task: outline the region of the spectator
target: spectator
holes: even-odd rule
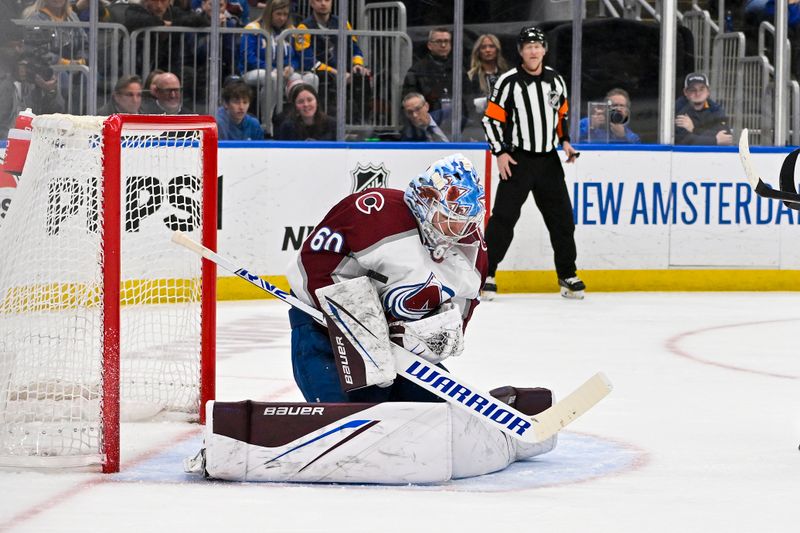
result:
[[[294,43],[293,68],[300,73],[314,72],[321,78],[316,85],[324,96],[324,104],[329,113],[336,108],[327,104],[335,101],[336,82],[333,76],[337,75],[339,67],[337,63],[337,36],[303,34],[295,36]],[[357,104],[353,106],[354,113],[361,110],[365,85],[368,83],[365,78],[371,74],[365,66],[363,54],[358,44],[356,37],[352,37],[347,53],[351,66],[351,72],[345,72],[346,79],[355,92],[349,98]],[[341,26],[338,17],[332,14],[332,0],[310,0],[311,15],[298,25],[298,29],[337,29]],[[346,29],[352,29],[350,22],[345,22]],[[356,122],[362,118],[356,116],[351,119]]]
[[[440,26],[430,31],[427,46],[428,51],[427,55],[413,64],[407,73],[404,82],[402,93],[404,95],[410,92],[416,92],[424,96],[432,111],[442,110],[441,123],[448,132],[451,114],[451,95],[453,81],[452,34],[450,30]],[[463,109],[462,129],[466,124],[469,111],[467,104],[467,98],[462,99]],[[465,74],[462,78],[462,87],[469,87],[469,81]]]
[[[124,25],[130,34],[139,29],[154,27],[169,27],[173,26],[200,27],[207,25],[207,20],[201,15],[170,5],[170,0],[141,0],[140,4],[130,3],[124,13]],[[151,57],[147,58],[148,62],[148,67],[165,69],[174,72],[181,72],[181,65],[182,55],[173,52],[181,49],[182,34],[172,34],[161,32],[151,36]],[[143,71],[142,56],[137,56],[136,71]]]
[[[155,77],[153,80],[155,87],[155,99],[145,112],[151,114],[191,114],[194,113],[183,105],[183,90],[179,77],[173,73],[166,72]]]
[[[78,17],[79,20],[85,22],[89,21],[90,13],[90,0],[78,0],[73,2],[73,10]],[[111,13],[109,9],[111,2],[110,0],[99,0],[98,7],[98,20],[101,22],[107,22],[111,21]]]
[[[109,100],[107,104],[97,111],[97,114],[101,116],[108,116],[116,113],[137,114],[141,113],[143,88],[143,82],[139,76],[134,75],[120,78],[115,85],[111,100]]]
[[[294,77],[288,81],[285,88],[285,100],[287,104],[283,106],[281,112],[272,115],[271,131],[267,133],[270,137],[274,136],[273,132],[279,132],[282,123],[285,122],[293,111],[293,106],[290,105],[294,94],[294,89],[305,83],[300,77]]]
[[[46,70],[47,64],[33,65],[24,57],[21,31],[16,26],[9,28],[0,45],[0,138],[7,138],[9,128],[13,128],[18,112],[30,107],[35,114],[57,113],[66,111],[64,101],[57,89],[57,82],[51,70],[48,80]]]
[[[239,21],[239,25],[244,26],[249,23],[249,2],[246,0],[227,0],[226,5],[224,9],[227,13],[229,17],[234,17]],[[202,7],[205,0],[191,0],[191,9],[195,11]]]
[[[425,57],[413,63],[404,80],[403,93],[416,92],[422,94],[430,106],[430,110],[438,110],[444,108],[448,108],[451,101],[453,63],[452,54],[452,34],[449,29],[442,27],[430,30],[427,45],[428,52]],[[463,86],[468,86],[468,82],[464,82]]]
[[[635,144],[640,143],[640,136],[633,132],[629,126],[630,118],[630,95],[622,88],[613,88],[606,95],[606,105],[593,107],[591,116],[581,119],[579,126],[579,142],[610,143],[620,143]]]
[[[494,34],[485,34],[478,37],[472,50],[470,70],[466,73],[470,84],[465,89],[465,93],[476,99],[481,99],[480,105],[476,100],[475,104],[476,112],[482,115],[486,107],[486,100],[490,94],[498,77],[509,69],[508,64],[502,54],[502,48],[499,40]]]
[[[110,4],[107,7],[109,18],[109,22],[112,22],[124,25],[126,22],[127,10],[130,4],[129,0],[112,0]],[[88,18],[88,12],[87,14],[87,20]]]
[[[16,77],[19,57],[22,51],[22,38],[17,26],[9,25],[5,34],[5,39],[0,47],[0,139],[7,139],[9,129],[13,128],[19,111],[24,109],[21,92],[17,88],[18,81]],[[11,32],[15,32],[12,36]]]
[[[50,65],[86,65],[88,41],[84,30],[73,28],[55,28],[46,26],[41,28],[32,28],[25,36],[26,47],[32,49]],[[73,12],[71,4],[66,0],[37,0],[23,11],[23,15],[27,20],[54,22],[79,22],[77,15]],[[71,92],[73,96],[71,108],[67,111],[77,114],[84,112],[80,96],[86,87],[86,77],[80,73],[62,72],[56,74],[57,84],[64,99],[68,100]]]
[[[296,37],[294,45],[297,56],[295,56],[295,69],[305,71],[315,70],[332,74],[337,74],[337,54],[335,37],[304,34]],[[338,17],[332,14],[332,0],[310,0],[311,15],[305,19],[298,25],[298,29],[338,29],[340,24]],[[358,44],[356,37],[352,37],[348,55],[352,63],[352,73],[366,75],[368,71],[365,66],[363,54]],[[348,30],[352,29],[350,22],[345,22]]]
[[[244,78],[248,85],[262,87],[265,82],[267,69],[270,71],[272,80],[276,80],[277,54],[283,54],[284,62],[284,81],[294,72],[291,63],[292,46],[285,40],[279,48],[277,37],[282,31],[292,28],[289,17],[290,5],[290,0],[268,0],[262,14],[261,18],[248,24],[245,29],[257,30],[262,29],[269,35],[272,55],[271,61],[268,66],[266,56],[267,42],[261,36],[253,34],[242,35],[239,53],[239,70],[244,74]]]
[[[278,140],[336,140],[336,121],[325,114],[320,108],[316,90],[310,84],[301,84],[294,88],[291,94],[291,110],[287,118],[281,125],[277,136]]]
[[[282,31],[293,28],[290,22],[290,0],[268,0],[260,19],[247,25],[246,29],[263,29],[269,35],[272,55],[271,61],[267,64],[266,52],[267,46],[266,39],[257,34],[246,34],[242,36],[239,51],[239,70],[243,73],[244,81],[257,92],[259,115],[264,123],[271,124],[275,105],[282,95],[277,86],[277,63],[279,54],[283,55],[283,75],[284,89],[289,81],[297,78],[311,84],[317,83],[318,79],[313,73],[307,73],[302,78],[298,75],[293,75],[292,59],[293,49],[288,41],[284,41],[279,45],[277,37]],[[265,99],[264,92],[269,81],[273,100],[266,110],[260,109]]]
[[[402,133],[401,140],[415,142],[448,142],[448,139],[437,123],[437,118],[441,120],[442,109],[430,112],[429,105],[421,94],[412,92],[405,95],[402,102],[404,113],[408,122]]]
[[[257,119],[247,113],[251,99],[251,91],[247,84],[241,81],[231,81],[223,87],[222,94],[223,105],[217,110],[216,118],[220,140],[263,140],[264,133]]]
[[[676,113],[675,126],[675,144],[688,145],[730,145],[734,142],[725,112],[721,106],[709,98],[710,94],[707,77],[700,73],[690,73],[685,79],[683,95],[675,104]]]
[[[184,65],[191,65],[194,71],[193,96],[196,110],[205,109],[208,84],[209,45],[210,35],[206,33],[198,33],[187,36],[187,45],[184,51]],[[220,79],[236,73],[236,57],[238,40],[238,35],[230,34],[220,34],[220,41],[222,45],[219,58],[219,69]],[[203,0],[195,13],[202,18],[204,27],[211,27],[212,6],[215,1],[219,4],[219,28],[234,28],[241,27],[238,19],[227,12],[226,7],[228,0]],[[194,40],[194,46],[190,45]],[[184,71],[190,70],[184,67]]]
[[[156,90],[155,80],[157,76],[165,73],[165,71],[161,69],[155,69],[150,71],[143,84],[143,92],[142,113],[147,113],[155,106]]]
[[[43,28],[40,30],[52,36],[48,53],[48,60],[50,64],[59,64],[63,65],[74,64],[86,65],[87,47],[86,33],[79,29],[57,29],[54,33],[52,28]],[[79,22],[78,16],[73,12],[71,4],[66,0],[37,0],[30,6],[24,10],[23,15],[26,19],[36,21],[74,22]]]
[[[468,85],[464,85],[464,107],[469,110],[470,121],[470,127],[464,131],[464,140],[484,141],[483,129],[481,125],[481,118],[487,106],[487,99],[491,92],[498,77],[510,68],[502,54],[502,49],[498,38],[492,34],[485,34],[478,37],[473,47],[471,55],[471,66],[467,73]]]

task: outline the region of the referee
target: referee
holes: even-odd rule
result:
[[[583,299],[585,285],[576,274],[576,251],[572,208],[560,159],[556,149],[560,142],[570,164],[579,156],[569,142],[567,89],[563,78],[554,70],[542,64],[548,46],[544,33],[536,27],[523,27],[518,38],[518,51],[521,57],[520,65],[498,77],[483,118],[483,127],[492,152],[496,157],[500,177],[493,208],[486,231],[489,265],[483,295],[485,299],[493,299],[498,288],[494,278],[498,264],[502,261],[511,243],[522,206],[531,192],[547,227],[554,252],[555,265],[562,297]]]

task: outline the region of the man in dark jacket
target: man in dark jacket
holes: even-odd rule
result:
[[[675,145],[729,145],[733,144],[733,138],[725,111],[721,106],[709,98],[710,94],[707,77],[703,74],[693,72],[686,77],[684,85],[684,95],[676,102],[675,135]]]
[[[428,103],[431,111],[442,111],[442,123],[445,129],[449,131],[449,124],[451,113],[453,82],[452,32],[443,26],[430,31],[427,44],[428,54],[412,64],[405,77],[402,91],[403,95],[413,92],[422,94]],[[462,120],[461,129],[465,126],[468,110],[465,97],[462,102]],[[469,82],[465,74],[462,78],[462,87],[468,87]]]
[[[442,119],[442,110],[429,111],[429,106],[422,95],[415,92],[410,92],[404,97],[402,103],[405,116],[406,115],[407,123],[402,132],[401,140],[413,142],[448,142],[448,138],[438,124]]]
[[[430,109],[435,111],[449,105],[452,93],[452,73],[453,69],[452,46],[452,33],[446,28],[436,28],[430,31],[427,44],[428,54],[413,64],[407,73],[404,81],[403,90],[404,95],[410,92],[416,92],[422,94],[430,105]]]
[[[115,85],[112,97],[104,106],[97,111],[97,115],[102,116],[108,116],[115,113],[136,114],[141,113],[143,89],[143,82],[139,76],[134,75],[121,77]]]
[[[175,6],[170,5],[170,0],[142,0],[141,4],[130,3],[124,11],[124,24],[127,30],[131,33],[139,29],[151,27],[173,26],[202,27],[207,25],[207,20],[203,15],[183,10]],[[171,71],[180,72],[180,54],[174,52],[180,49],[180,34],[157,33],[152,37],[151,48],[150,69],[159,68]],[[141,65],[137,65],[137,71],[141,71]],[[142,60],[139,55],[137,62]]]

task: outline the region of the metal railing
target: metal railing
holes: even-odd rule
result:
[[[645,0],[600,0],[598,3],[598,15],[602,17],[610,16],[614,18],[622,18],[635,20],[639,21],[642,20],[642,11],[644,11],[653,19],[659,22],[661,21],[660,6],[653,6]],[[678,13],[678,20],[682,20],[682,15]]]
[[[360,25],[361,29],[373,31],[378,30],[385,30],[405,32],[407,29],[407,16],[405,4],[399,1],[390,1],[370,4],[365,6],[363,12]]]
[[[206,77],[194,75],[186,79],[187,93],[196,111],[214,112],[217,104],[208,85],[212,82],[205,57],[198,49],[207,46],[211,28],[146,28],[130,36],[123,25],[112,23],[98,23],[99,56],[95,64],[54,65],[60,94],[66,102],[68,113],[93,113],[110,99],[114,84],[123,75],[135,73],[145,76],[152,68],[164,67],[184,77],[182,71],[208,73]],[[350,0],[350,19],[366,29],[347,32],[347,37],[358,36],[368,66],[373,70],[372,77],[361,79],[358,91],[348,90],[345,118],[349,132],[396,129],[402,126],[400,107],[403,76],[411,63],[411,42],[406,33],[405,5],[401,2],[391,1],[365,5],[364,0]],[[683,14],[683,23],[695,36],[696,49],[694,69],[710,74],[713,96],[729,113],[735,126],[747,126],[753,131],[759,130],[759,141],[769,143],[764,122],[775,114],[761,113],[761,127],[757,127],[753,103],[759,90],[766,91],[761,100],[762,109],[773,98],[768,81],[775,77],[770,60],[766,59],[769,75],[762,77],[763,62],[757,59],[742,62],[744,50],[743,35],[736,33],[713,36],[719,26],[694,2],[691,10]],[[275,53],[266,31],[234,28],[218,28],[224,48],[224,39],[231,39],[232,45],[222,52],[220,75],[213,82],[218,83],[229,74],[245,74],[239,68],[244,34],[256,34],[266,43],[260,51],[269,66]],[[285,76],[282,71],[275,73],[276,81],[269,76],[255,80],[255,106],[266,130],[270,132],[272,111],[283,106]],[[601,0],[598,5],[613,15],[637,18],[653,16],[658,21],[660,4],[641,0]],[[787,125],[792,143],[800,142],[800,96],[797,82],[787,82],[781,126]],[[81,32],[83,39],[92,26],[87,22],[70,22],[15,20],[17,24],[29,31],[39,30],[55,34]],[[759,29],[759,55],[765,58],[770,36],[774,40],[774,26],[766,21]],[[87,96],[92,80],[97,80],[97,103]],[[337,34],[335,30],[303,30],[302,33],[321,33],[332,39]],[[334,103],[326,92],[322,104],[325,109]],[[276,62],[289,63],[291,58],[277,55]],[[302,0],[297,4],[308,13],[308,0]],[[169,58],[165,64],[158,64],[157,58],[162,55]],[[159,34],[185,34],[180,37],[168,35],[159,42]],[[291,34],[286,34],[281,44],[291,43]],[[787,40],[785,50],[779,51],[788,55],[790,48]],[[54,43],[71,39],[56,37]],[[328,89],[334,80],[327,78]],[[768,84],[764,90],[764,78]]]
[[[800,145],[800,83],[795,80],[790,80],[790,142],[794,146]]]
[[[128,31],[123,25],[115,23],[98,23],[98,59],[96,65],[92,64],[91,59],[87,59],[86,65],[53,65],[55,71],[64,72],[71,80],[76,76],[91,76],[98,80],[98,102],[104,102],[111,98],[114,86],[120,77],[130,72],[130,41]],[[88,38],[85,33],[91,28],[89,22],[45,21],[17,19],[12,21],[29,32],[48,31],[53,35],[52,42],[69,42],[75,31],[80,33],[80,39],[88,49]],[[69,103],[74,97],[71,91],[73,83],[69,82],[69,89],[63,86],[63,80],[59,80],[61,84],[61,90],[66,91],[65,98],[68,102],[67,111],[72,112],[77,108],[86,113],[94,114],[97,110],[84,103]],[[74,66],[87,68],[61,68],[63,66]],[[82,82],[83,92],[89,86]],[[103,104],[99,103],[95,107],[99,107]]]
[[[729,117],[739,116],[741,107],[740,83],[737,83],[738,76],[737,72],[740,60],[744,58],[745,44],[745,35],[739,31],[717,35],[714,40],[711,79],[710,79],[713,100],[722,105]]]
[[[364,0],[348,0],[348,21],[352,24],[357,24],[361,27],[361,16],[365,10]],[[292,11],[297,18],[296,22],[299,23],[303,20],[311,15],[310,0],[292,0]],[[335,15],[339,13],[339,0],[333,0],[331,8],[331,13]]]
[[[349,132],[368,132],[398,129],[401,125],[400,106],[403,77],[411,62],[412,44],[409,36],[405,32],[391,31],[350,30],[345,33],[351,46],[347,58],[352,57],[353,36],[360,41],[369,40],[367,48],[372,55],[365,55],[365,64],[371,71],[370,76],[351,76],[348,83],[346,108],[342,114],[337,110],[335,101],[336,77],[323,71],[304,67],[310,63],[316,64],[319,58],[325,59],[325,54],[333,45],[338,34],[336,30],[289,29],[282,32],[276,39],[280,50],[285,42],[291,42],[298,35],[316,36],[321,39],[313,39],[310,47],[301,52],[295,51],[295,71],[302,75],[311,73],[317,76],[319,103],[326,113],[337,116],[344,115],[346,128]],[[283,69],[285,58],[281,55],[277,55],[278,86],[283,83]],[[279,99],[276,111],[282,111],[283,103]]]
[[[796,81],[788,80],[788,114],[784,120],[784,124],[788,125],[789,141],[795,145],[800,144],[800,93],[800,86]],[[767,64],[768,75],[771,79],[771,86],[774,90],[775,76],[775,69],[769,59],[767,42],[767,38],[770,37],[774,46],[775,40],[775,26],[767,21],[762,21],[759,26],[758,33],[757,54]],[[770,124],[774,123],[774,98],[770,92],[770,98],[763,103],[769,111],[764,114],[770,118]],[[784,42],[784,50],[787,57],[791,57],[791,44],[788,38]],[[772,144],[772,137],[762,139],[767,144]]]
[[[263,29],[219,28],[221,53],[220,57],[219,80],[211,80],[208,74],[210,28],[165,27],[160,26],[138,29],[131,34],[130,61],[139,75],[145,79],[152,70],[159,69],[174,73],[180,78],[184,89],[184,101],[196,112],[215,113],[218,103],[213,98],[210,84],[220,82],[230,75],[237,75],[240,56],[247,57],[249,41],[243,40],[242,36],[255,35],[259,37],[258,42],[264,44],[264,60],[266,65],[272,65],[273,57],[272,43],[268,33]],[[256,112],[266,130],[271,132],[272,104],[277,98],[276,86],[270,82],[270,76],[254,76],[250,84],[255,90]]]
[[[694,71],[708,73],[711,71],[712,33],[712,22],[708,11],[693,10],[683,14],[682,25],[688,28],[692,33],[694,40]]]
[[[771,109],[766,103],[772,98],[768,90],[770,82],[769,64],[763,56],[744,57],[738,61],[739,69],[738,84],[741,88],[741,102],[740,111],[733,116],[734,131],[738,132],[747,127],[749,134],[749,143],[754,144],[763,144],[771,139],[772,133],[770,113],[765,113],[765,109]]]

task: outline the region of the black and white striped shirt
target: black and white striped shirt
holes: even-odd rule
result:
[[[482,121],[486,136],[493,154],[497,155],[514,150],[520,150],[538,153],[546,153],[556,149],[559,143],[569,140],[567,88],[563,78],[550,67],[543,67],[542,74],[535,76],[530,74],[520,67],[516,67],[501,75],[496,82]]]

